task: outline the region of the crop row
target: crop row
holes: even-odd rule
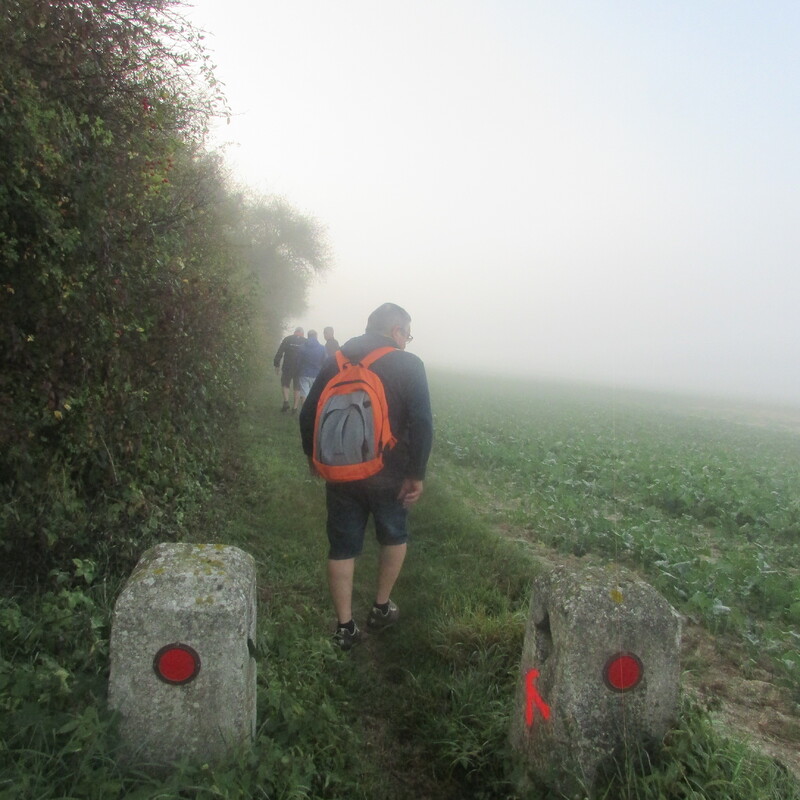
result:
[[[597,557],[636,567],[683,612],[717,632],[732,632],[750,645],[754,660],[766,654],[771,667],[790,684],[800,684],[800,559],[796,543],[800,537],[800,434],[727,420],[661,399],[524,384],[465,388],[463,379],[452,377],[434,384],[437,431],[436,457],[448,462],[476,487],[493,515],[511,535],[542,543],[564,553]]]

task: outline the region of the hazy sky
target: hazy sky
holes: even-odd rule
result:
[[[238,178],[258,191],[277,194],[327,227],[335,263],[326,279],[313,286],[308,313],[286,323],[319,328],[332,324],[340,341],[362,332],[368,312],[387,299],[405,306],[412,316],[413,350],[429,364],[667,388],[800,402],[800,2],[717,0],[404,0],[195,0],[186,15],[209,33],[207,40],[234,117],[215,134]]]

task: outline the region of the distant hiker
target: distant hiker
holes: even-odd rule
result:
[[[433,436],[433,424],[427,380],[423,362],[404,348],[412,339],[408,312],[394,304],[385,302],[369,316],[365,333],[346,342],[337,358],[326,360],[299,414],[302,444],[313,474],[320,474],[320,467],[330,474],[340,467],[329,469],[314,457],[322,454],[314,445],[319,445],[317,412],[319,401],[331,396],[341,370],[345,375],[361,371],[357,362],[375,360],[368,368],[379,380],[372,379],[385,395],[387,420],[396,443],[385,451],[383,465],[376,474],[365,478],[336,482],[328,478],[326,483],[327,527],[329,546],[327,571],[329,587],[337,619],[334,641],[346,651],[361,639],[361,633],[352,615],[352,597],[355,560],[362,550],[368,518],[372,514],[380,547],[377,592],[367,622],[368,629],[380,630],[398,621],[399,609],[389,597],[401,570],[407,551],[409,508],[420,499]],[[366,417],[374,410],[376,418],[381,415],[367,402],[353,405],[351,419]],[[362,425],[364,450],[370,445],[368,433]],[[341,431],[351,430],[350,426],[339,425]],[[348,414],[346,408],[333,413]]]
[[[315,379],[319,372],[326,357],[326,349],[318,340],[318,333],[314,330],[308,330],[307,339],[300,352],[298,370],[301,401],[307,396]]]
[[[300,404],[300,391],[298,370],[299,366],[299,354],[306,342],[303,327],[297,327],[293,334],[284,338],[279,347],[274,358],[274,365],[276,374],[280,374],[283,399],[282,412],[288,412],[290,408],[290,390],[294,388],[294,407],[296,411]]]
[[[340,346],[338,341],[334,337],[334,331],[333,327],[328,326],[323,329],[323,334],[325,341],[325,348],[328,356],[334,356]]]

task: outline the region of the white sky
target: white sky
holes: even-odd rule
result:
[[[404,0],[191,0],[186,16],[209,33],[207,43],[235,117],[214,135],[229,145],[226,158],[240,181],[263,193],[274,193],[327,227],[335,265],[310,293],[308,313],[286,323],[318,328],[333,324],[340,341],[362,332],[369,311],[386,300],[404,305],[412,316],[413,350],[428,363],[507,373],[555,376],[800,403],[800,4],[794,0]]]

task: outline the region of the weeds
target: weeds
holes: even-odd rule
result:
[[[756,653],[770,652],[772,669],[787,687],[800,686],[800,655],[796,628],[800,597],[800,563],[794,537],[800,530],[800,501],[793,487],[800,485],[799,434],[702,417],[687,412],[675,403],[585,390],[572,392],[531,384],[527,393],[513,389],[503,392],[501,401],[470,384],[470,392],[453,376],[437,385],[438,460],[445,462],[449,475],[460,472],[462,485],[470,484],[485,501],[480,505],[500,524],[567,554],[596,556],[638,568],[677,607],[715,633],[734,634]]]
[[[784,646],[776,633],[789,622],[779,607],[787,585],[773,575],[774,563],[791,564],[779,536],[774,549],[755,521],[745,556],[728,558],[722,533],[686,514],[676,517],[645,503],[615,461],[614,438],[591,406],[545,403],[540,424],[531,406],[513,432],[487,422],[480,404],[468,406],[459,392],[459,424],[440,419],[440,438],[423,500],[412,516],[412,547],[394,596],[401,609],[401,623],[345,655],[331,647],[332,620],[324,577],[324,488],[308,476],[294,421],[273,411],[263,392],[252,405],[235,448],[236,461],[223,471],[230,476],[196,534],[196,541],[219,540],[242,547],[255,556],[259,568],[258,675],[258,728],[254,746],[218,764],[176,765],[171,775],[159,778],[120,768],[115,758],[115,719],[104,710],[109,611],[117,590],[93,561],[76,560],[67,571],[55,572],[39,596],[4,598],[0,610],[0,799],[30,798],[266,798],[478,800],[556,800],[545,787],[519,790],[520,765],[509,749],[508,732],[531,583],[540,567],[532,546],[538,538],[572,553],[577,547],[596,556],[649,564],[650,575],[675,602],[707,624]],[[687,699],[678,724],[657,750],[628,752],[610,766],[596,787],[596,797],[631,800],[798,800],[798,783],[778,764],[719,734],[705,709]],[[370,537],[357,567],[354,600],[358,620],[372,603],[377,551]],[[658,450],[632,444],[625,450],[656,469]],[[448,415],[450,401],[439,384],[438,413]],[[769,518],[772,509],[750,505],[752,519]],[[722,569],[705,568],[714,558]],[[744,591],[749,602],[734,601]]]
[[[707,711],[694,702],[685,698],[678,726],[667,736],[660,751],[654,754],[642,748],[628,753],[609,768],[601,799],[609,800],[659,800],[665,797],[698,800],[795,800],[800,796],[800,787],[784,767],[772,760],[757,756],[743,744],[729,739],[722,740],[713,726]]]

